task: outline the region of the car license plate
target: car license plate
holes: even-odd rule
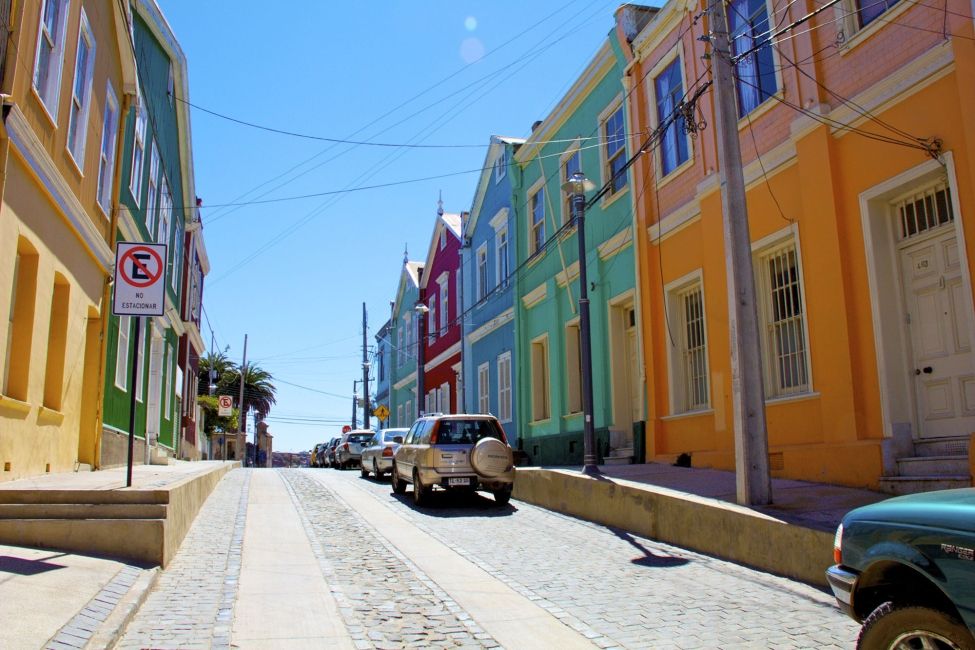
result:
[[[448,486],[465,486],[470,485],[470,479],[465,477],[463,478],[448,478]]]

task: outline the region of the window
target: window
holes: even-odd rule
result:
[[[529,252],[532,256],[543,250],[545,241],[545,219],[544,196],[545,188],[542,184],[535,193],[530,196],[530,222],[529,245]]]
[[[148,196],[146,208],[146,225],[150,239],[154,239],[156,235],[156,220],[158,208],[157,202],[158,192],[159,168],[160,162],[158,148],[153,142],[150,142],[150,160],[148,186]]]
[[[808,372],[808,353],[805,336],[803,295],[798,260],[794,241],[786,244],[761,253],[756,270],[762,310],[761,315],[765,328],[763,343],[765,363],[765,388],[767,397],[776,397],[809,391]]]
[[[499,182],[506,176],[507,162],[507,151],[504,148],[494,162],[494,176],[495,184]]]
[[[156,239],[158,243],[169,245],[171,232],[170,228],[171,220],[172,197],[166,177],[164,175],[161,179],[161,190],[159,196],[159,210],[158,208],[159,224]]]
[[[61,410],[63,380],[66,350],[70,287],[65,277],[59,273],[55,273],[53,288],[49,326],[43,402],[44,406],[56,411]]]
[[[175,366],[175,355],[172,346],[166,346],[166,353],[170,361],[165,383],[164,412],[164,418],[169,421],[172,416],[172,410],[173,404],[172,395],[174,388]]]
[[[531,343],[531,384],[532,406],[532,421],[547,420],[550,416],[549,377],[548,342],[547,335]]]
[[[415,356],[416,352],[415,348],[417,337],[417,333],[413,325],[413,316],[412,312],[406,312],[404,319],[404,339],[403,354],[406,361]]]
[[[487,294],[488,290],[487,244],[485,243],[478,248],[477,253],[476,297],[478,302],[482,301]]]
[[[424,411],[427,413],[433,413],[438,411],[437,406],[437,398],[439,394],[439,390],[435,389],[426,394],[424,400]]]
[[[179,282],[181,275],[182,267],[183,237],[181,222],[178,218],[174,222],[174,235],[172,239],[172,252],[173,266],[170,277],[173,290],[179,292]],[[169,206],[169,210],[172,215],[172,200],[170,196]]]
[[[674,408],[678,413],[709,408],[708,366],[706,334],[706,321],[704,315],[703,293],[700,281],[695,281],[691,284],[681,287],[671,293],[671,307],[675,312],[678,322],[676,346],[676,354],[672,357],[673,373]]]
[[[106,91],[106,98],[99,163],[97,195],[97,201],[106,215],[110,215],[112,200],[112,185],[114,173],[115,154],[118,120],[118,103],[114,92],[109,82]]]
[[[897,4],[898,0],[855,0],[855,6],[859,28],[863,28],[873,21],[883,13]]]
[[[902,199],[894,204],[894,212],[898,215],[900,228],[898,234],[900,240],[905,240],[928,231],[934,228],[954,221],[954,217],[951,203],[950,190],[946,184],[940,183],[918,193],[914,193]]]
[[[563,158],[562,171],[562,182],[563,184],[571,179],[574,173],[581,171],[581,152],[577,149],[571,153],[567,155]],[[568,223],[573,217],[572,207],[573,195],[565,195],[562,200],[562,224]]]
[[[489,363],[484,363],[478,366],[478,382],[477,386],[478,392],[478,413],[486,414],[490,412],[489,379]]]
[[[405,320],[403,325],[396,328],[396,351],[397,367],[401,367],[404,363],[404,336],[403,336],[405,325]]]
[[[446,246],[446,230],[443,228],[441,228],[439,239],[439,246],[440,250],[444,250]]]
[[[565,331],[566,362],[567,396],[568,413],[582,413],[582,382],[581,347],[580,326],[578,320],[566,326]]]
[[[439,393],[439,411],[445,413],[452,413],[450,398],[450,387],[449,383],[445,383],[440,386]]]
[[[654,79],[654,86],[657,109],[658,125],[666,122],[682,99],[683,95],[683,88],[680,61],[679,56]],[[663,133],[659,149],[662,174],[666,175],[688,160],[688,143],[683,115],[672,121]]]
[[[145,343],[145,337],[140,343],[136,352],[136,361],[138,369],[136,379],[136,397],[137,401],[142,402],[144,399],[144,377],[146,373],[146,367],[144,361]]]
[[[405,414],[406,420],[404,424],[413,422],[416,416],[413,410],[413,404],[412,400],[407,400],[405,404]]]
[[[497,360],[498,382],[498,419],[502,422],[510,422],[512,418],[512,388],[511,365],[511,352],[506,352],[498,356]]]
[[[429,298],[429,308],[428,317],[426,322],[427,326],[428,341],[432,341],[436,339],[438,329],[436,325],[437,321],[436,319],[437,295],[435,294]]]
[[[404,405],[397,405],[397,427],[401,427],[405,426],[404,413]]]
[[[439,321],[440,335],[445,337],[449,323],[449,274],[446,274],[439,286],[440,294],[440,319]]]
[[[130,189],[136,205],[140,204],[145,153],[145,141],[147,126],[147,117],[146,110],[140,93],[138,95],[135,107],[135,120],[131,169],[130,174]]]
[[[172,62],[170,61],[168,65],[167,95],[171,107],[174,103],[174,74]]]
[[[29,368],[30,363],[36,295],[39,256],[35,248],[22,236],[18,241],[17,252],[14,265],[8,322],[5,360],[2,391],[4,395],[25,402],[28,396]]]
[[[627,184],[627,177],[626,170],[622,168],[626,164],[625,147],[625,128],[623,108],[622,102],[609,116],[603,124],[603,133],[606,170],[605,175],[610,181],[611,189],[610,194],[614,194],[625,188]]]
[[[738,60],[736,77],[737,83],[739,117],[743,116],[753,110],[776,92],[777,88],[771,43],[766,42],[760,49]],[[753,48],[756,44],[756,40],[766,39],[769,28],[768,13],[766,0],[732,0],[728,5],[728,18],[734,52],[736,56]]]
[[[508,283],[509,267],[508,239],[507,228],[506,227],[499,229],[496,233],[496,285],[505,287]]]
[[[35,66],[33,78],[33,85],[46,109],[56,122],[57,116],[66,27],[65,27],[68,11],[68,0],[44,0],[41,11]]]
[[[118,320],[118,336],[116,358],[115,381],[115,385],[122,390],[127,390],[128,372],[129,338],[131,327],[131,317],[127,316],[121,316]]]
[[[84,154],[87,132],[87,124],[89,108],[91,97],[92,80],[95,56],[95,42],[84,10],[82,10],[75,69],[75,75],[72,92],[69,117],[67,147],[79,169],[84,167]]]

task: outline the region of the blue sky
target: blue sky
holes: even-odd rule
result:
[[[311,136],[395,144],[475,146],[432,148],[355,146],[265,132],[192,109],[192,130],[197,193],[204,201],[203,222],[212,271],[205,282],[203,334],[209,345],[211,325],[217,346],[239,362],[246,332],[249,358],[274,375],[279,399],[268,420],[277,451],[299,451],[334,436],[351,417],[353,380],[361,377],[361,304],[368,303],[370,340],[389,315],[406,245],[413,260],[425,257],[441,191],[447,212],[470,210],[477,173],[456,173],[481,167],[491,134],[527,137],[533,122],[546,116],[587,64],[611,29],[617,2],[528,0],[333,2],[298,0],[270,4],[251,0],[158,0],[189,60],[190,101],[201,108],[252,123]],[[220,204],[263,201],[447,174],[445,178],[319,197],[227,207]]]

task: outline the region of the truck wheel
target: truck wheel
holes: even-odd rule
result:
[[[406,481],[400,478],[397,470],[397,466],[394,464],[392,469],[391,480],[393,491],[397,494],[405,494],[407,485]]]
[[[876,608],[864,622],[857,641],[857,650],[887,650],[895,648],[956,648],[960,650],[975,650],[975,640],[965,626],[949,614],[929,607],[910,605],[896,605],[891,602],[885,602]]]
[[[503,506],[509,503],[512,493],[512,486],[509,485],[508,487],[500,489],[493,492],[494,497],[495,501],[498,505]]]

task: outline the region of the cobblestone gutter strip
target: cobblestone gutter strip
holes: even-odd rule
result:
[[[214,649],[229,650],[234,603],[237,594],[251,470],[235,469],[225,475],[200,510],[174,559],[160,576],[157,585],[128,627],[124,637],[115,647],[125,649],[145,648]]]
[[[475,623],[465,611],[408,559],[399,552],[342,500],[320,483],[293,471],[281,471],[323,574],[339,607],[344,622],[356,647],[362,650],[396,648],[499,648],[498,642]]]
[[[85,648],[106,624],[117,606],[126,597],[145,571],[135,566],[125,566],[111,579],[99,593],[95,595],[83,609],[61,628],[45,646],[49,650],[61,650],[65,648]]]

